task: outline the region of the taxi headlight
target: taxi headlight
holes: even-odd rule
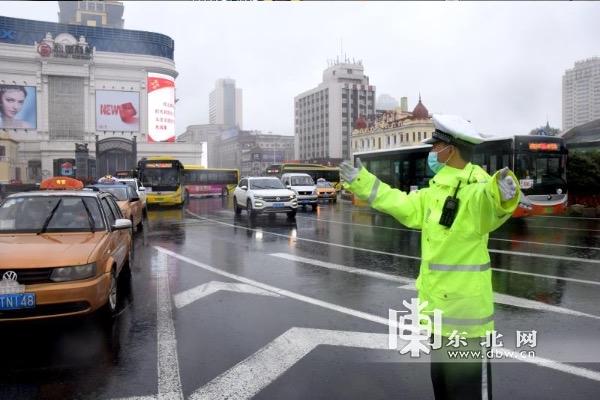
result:
[[[55,282],[62,282],[69,281],[86,279],[95,276],[96,272],[96,267],[95,263],[86,264],[87,265],[55,268],[52,272],[50,279]]]
[[[291,195],[290,198],[291,200],[295,200],[297,196],[296,195],[295,193]]]
[[[255,195],[254,198],[256,200],[262,200],[263,198],[263,196]]]

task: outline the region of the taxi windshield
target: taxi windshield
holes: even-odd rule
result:
[[[100,186],[101,185],[95,186],[101,190],[101,191],[109,193],[116,197],[117,201],[125,201],[129,200],[128,192],[129,188],[128,186],[119,184],[120,185],[112,185]]]
[[[43,233],[42,230],[46,232],[79,231],[96,231],[104,229],[104,224],[97,200],[90,197],[62,196],[31,196],[11,198],[7,199],[0,207],[0,233],[23,233],[30,232]]]
[[[318,182],[317,183],[317,187],[320,188],[332,188],[332,184],[326,181],[320,181]]]

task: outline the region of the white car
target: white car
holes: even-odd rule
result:
[[[248,177],[241,179],[234,191],[233,196],[233,202],[235,214],[239,216],[244,208],[250,217],[254,218],[261,213],[286,213],[289,218],[295,218],[297,207],[297,197],[294,191],[285,188],[282,182],[277,177]]]
[[[318,203],[318,195],[316,186],[311,176],[306,173],[286,173],[282,175],[281,180],[286,188],[293,190],[297,195],[298,205],[302,206],[304,210],[307,205],[311,205],[313,211],[317,209]]]
[[[142,203],[144,211],[145,213],[146,207],[146,192],[145,188],[140,181],[136,178],[119,178],[117,179],[119,182],[123,182],[129,185],[133,188],[134,188],[138,195]]]

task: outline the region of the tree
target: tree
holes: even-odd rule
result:
[[[550,127],[548,121],[545,126],[541,126],[530,131],[529,135],[548,136],[558,136],[560,133],[560,129],[552,127]]]

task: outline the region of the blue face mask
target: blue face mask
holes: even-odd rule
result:
[[[438,153],[446,149],[449,146],[447,146],[437,152],[433,152],[433,151],[429,152],[427,162],[428,160],[428,165],[430,168],[435,174],[441,170],[446,164],[447,163],[442,163],[438,161]]]

